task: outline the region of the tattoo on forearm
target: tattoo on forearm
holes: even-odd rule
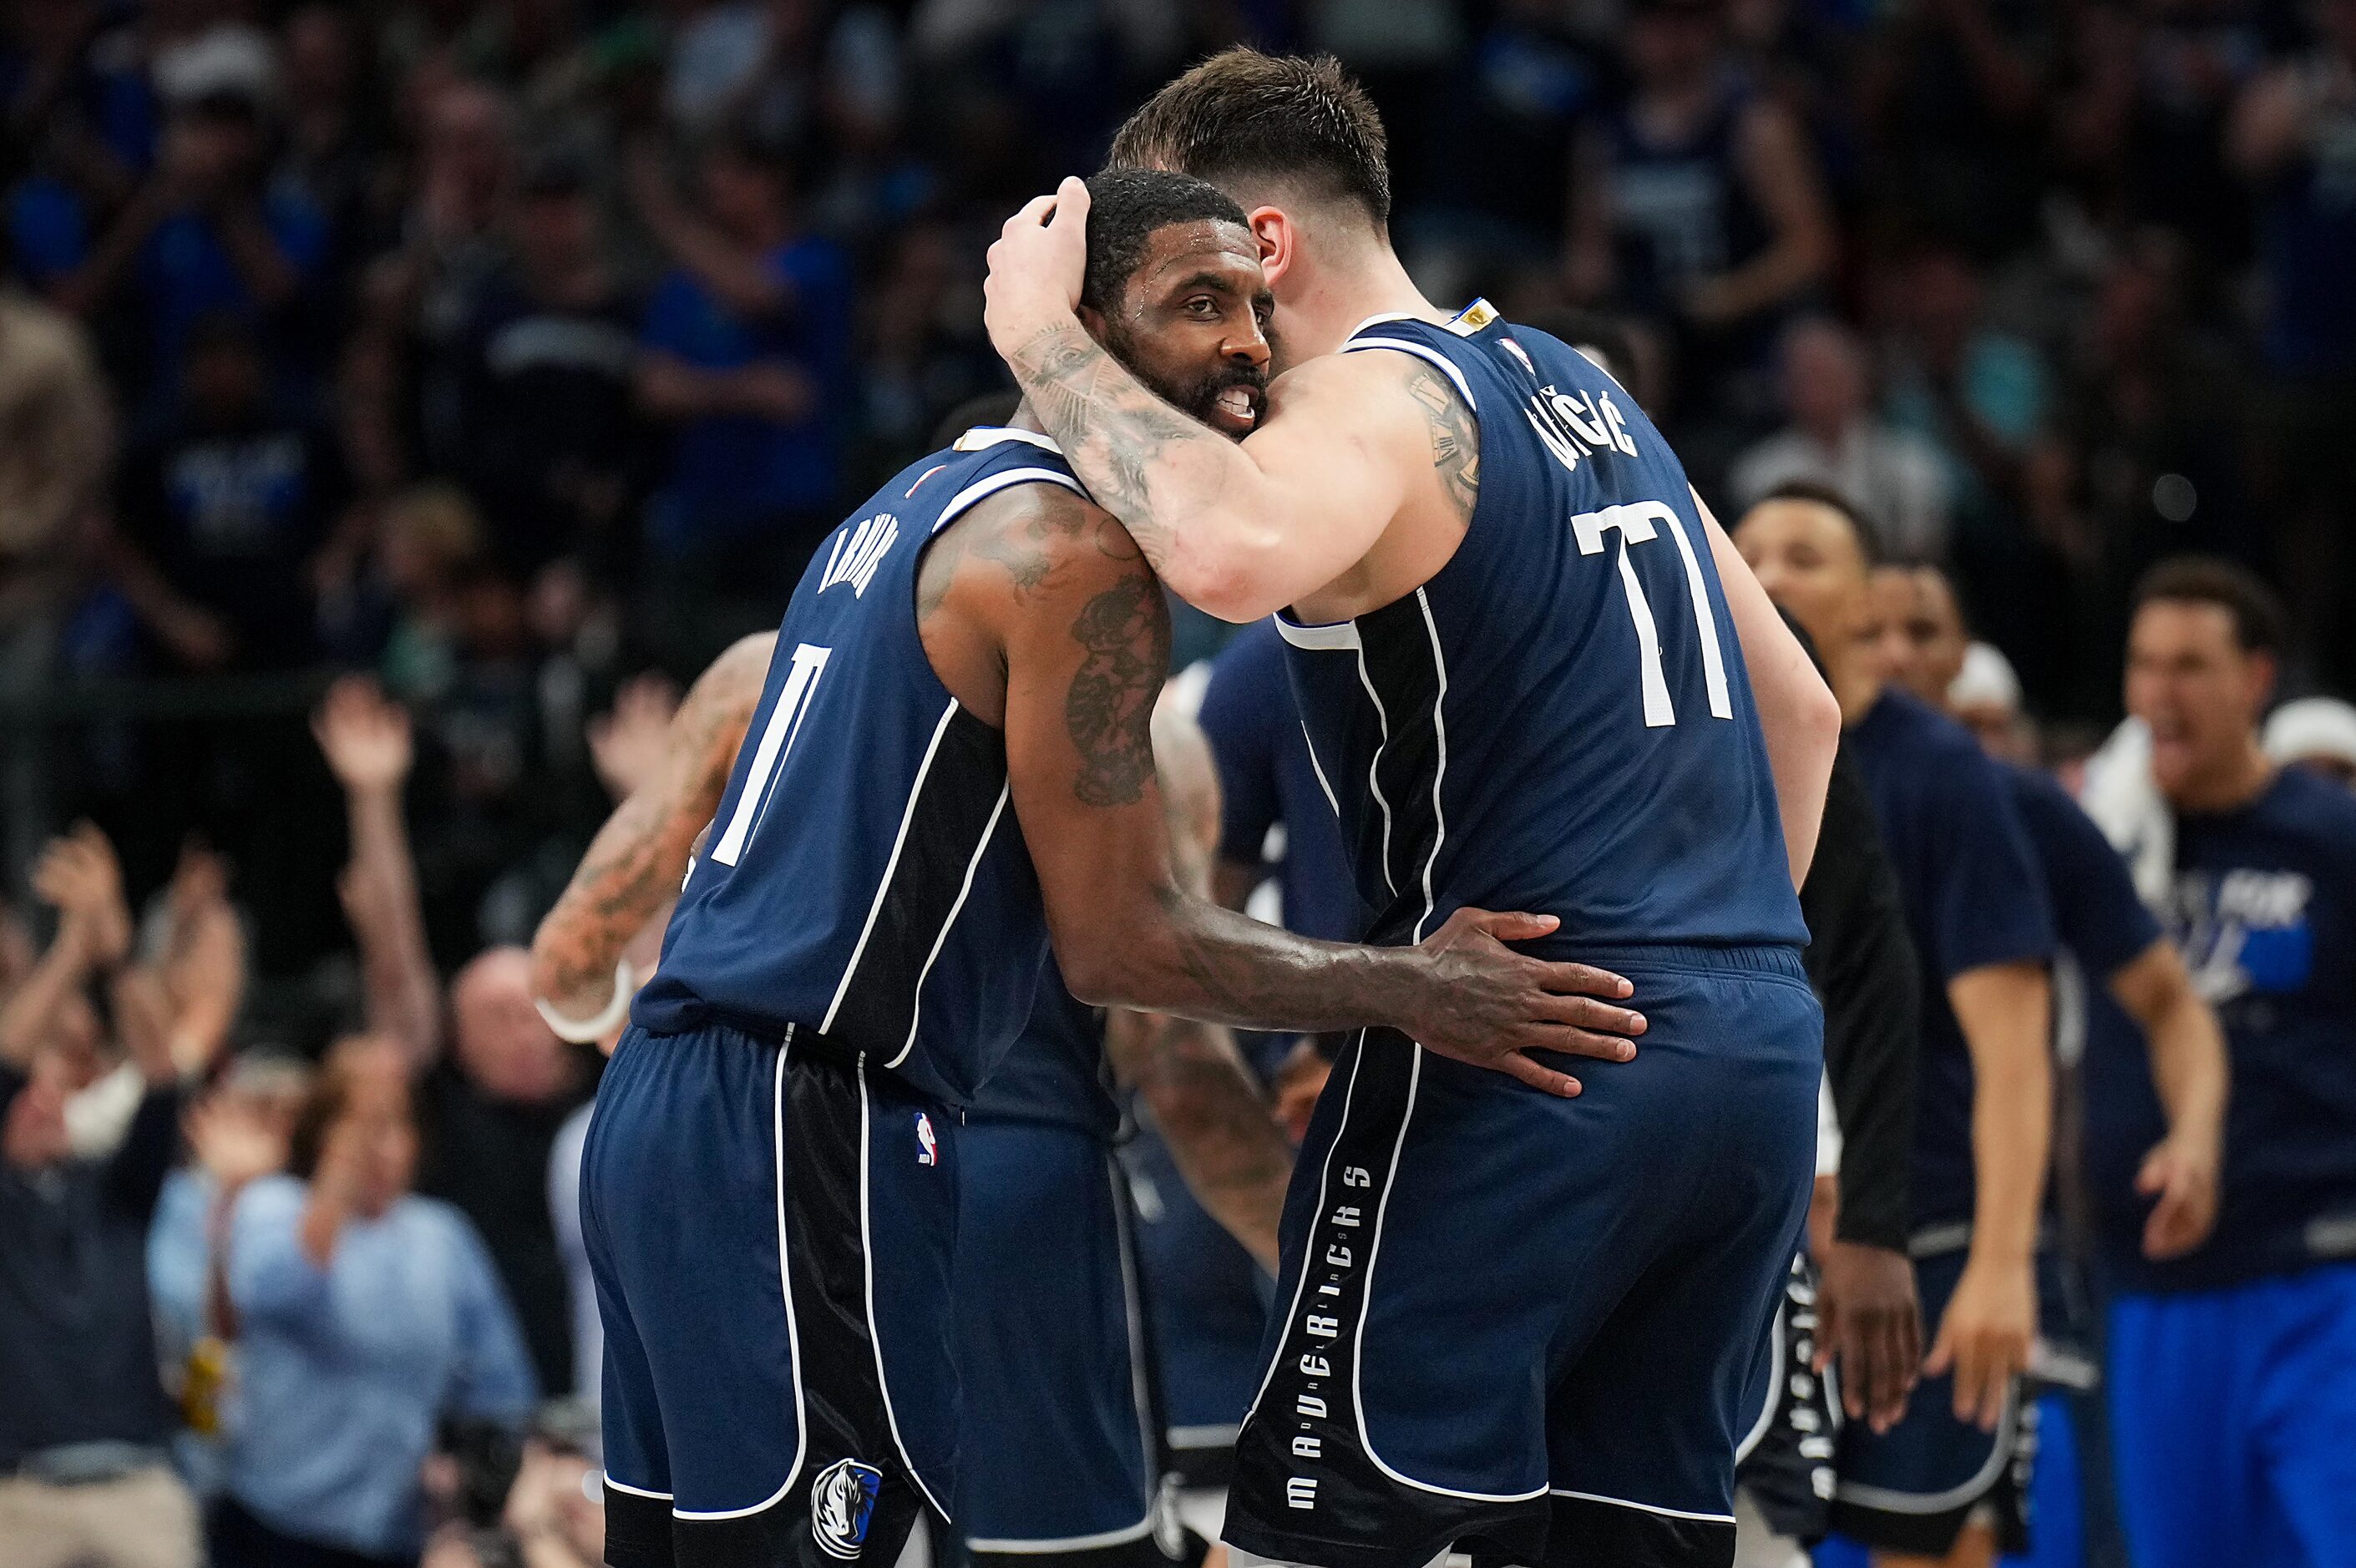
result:
[[[1072,626],[1072,635],[1087,653],[1066,691],[1066,725],[1081,758],[1074,791],[1080,803],[1091,805],[1125,805],[1141,800],[1156,767],[1151,735],[1151,709],[1168,669],[1171,634],[1167,610],[1154,579],[1142,570],[1130,573],[1089,600]]]
[[[1469,522],[1479,493],[1479,434],[1476,421],[1453,389],[1432,367],[1412,360],[1406,389],[1423,411],[1430,431],[1434,464],[1444,491],[1462,519]]]
[[[1117,362],[1073,321],[1044,329],[1010,357],[1010,365],[1039,413],[1102,505],[1122,518],[1147,557],[1161,565],[1172,537],[1156,507],[1171,499],[1153,484],[1154,469],[1175,445],[1194,441],[1227,445],[1226,438],[1170,408]]]

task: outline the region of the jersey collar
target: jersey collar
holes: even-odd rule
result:
[[[1010,442],[1026,443],[1061,456],[1061,449],[1052,438],[1043,433],[1010,427],[976,426],[968,430],[953,443],[953,450],[970,453]]]

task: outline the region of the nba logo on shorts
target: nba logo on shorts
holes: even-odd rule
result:
[[[849,1562],[859,1559],[880,1488],[880,1470],[847,1457],[826,1469],[814,1481],[811,1492],[811,1530],[818,1545],[830,1556]]]
[[[927,1115],[918,1111],[915,1115],[916,1135],[919,1149],[917,1162],[920,1166],[932,1167],[937,1166],[937,1135]]]

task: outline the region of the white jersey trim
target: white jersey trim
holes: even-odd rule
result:
[[[1370,792],[1382,812],[1383,825],[1380,849],[1380,861],[1387,889],[1396,897],[1398,891],[1389,861],[1392,833],[1392,810],[1379,782],[1379,765],[1390,739],[1387,710],[1372,681],[1362,644],[1357,646],[1356,660],[1361,684],[1376,709],[1381,739],[1372,756],[1367,772]]]
[[[1354,352],[1370,349],[1390,349],[1422,358],[1441,370],[1448,378],[1477,418],[1479,406],[1468,381],[1461,369],[1444,355],[1427,345],[1404,338],[1374,336],[1350,339],[1343,344],[1341,352]]]
[[[950,498],[934,522],[930,532],[937,535],[970,507],[1001,490],[1023,484],[1043,483],[1055,485],[1085,496],[1087,493],[1076,479],[1061,471],[1038,466],[1006,470],[974,482]]]
[[[952,450],[970,453],[1013,442],[1024,443],[1063,456],[1061,446],[1046,433],[1005,426],[976,426],[969,429],[952,443]]]
[[[1351,651],[1360,648],[1360,636],[1355,623],[1348,620],[1332,623],[1308,624],[1296,622],[1279,613],[1271,618],[1280,636],[1290,645],[1312,651]]]
[[[1744,1461],[1762,1439],[1772,1425],[1783,1394],[1785,1374],[1783,1370],[1785,1303],[1780,1303],[1772,1319],[1769,1347],[1771,1373],[1762,1407],[1752,1426],[1738,1445],[1735,1456],[1738,1467]]]
[[[1044,1554],[1084,1551],[1118,1545],[1141,1539],[1151,1532],[1154,1521],[1151,1513],[1134,1525],[1090,1535],[1055,1540],[994,1539],[969,1539],[965,1542],[969,1551],[1017,1555]]]
[[[1988,1491],[2012,1456],[2018,1435],[2019,1384],[2009,1387],[1987,1461],[1972,1479],[1941,1493],[1919,1494],[1858,1483],[1836,1482],[1836,1497],[1838,1500],[1885,1512],[1917,1515],[1943,1513],[1977,1500]]]
[[[859,1072],[861,1116],[860,1134],[860,1193],[862,1255],[867,1322],[881,1397],[894,1447],[913,1481],[946,1523],[954,1519],[922,1477],[909,1454],[897,1424],[875,1307],[872,1217],[870,1138],[872,1120],[869,1087],[865,1072],[866,1052],[860,1052]]]
[[[909,790],[908,797],[891,852],[877,885],[868,915],[819,1029],[821,1034],[830,1032],[874,928],[905,847],[922,789],[948,724],[960,706],[952,697],[937,724]]]
[[[911,1000],[911,1022],[901,1050],[884,1065],[897,1069],[912,1051],[921,1021],[922,991],[932,969],[969,896],[980,864],[986,854],[1011,795],[1011,782],[1004,784],[970,859],[956,897],[944,920],[916,981]]]
[[[1388,1203],[1403,1160],[1404,1143],[1416,1109],[1423,1047],[1409,1041],[1412,1055],[1408,1093],[1380,1201],[1377,1205],[1366,1263],[1364,1293],[1351,1369],[1354,1412],[1362,1451],[1383,1474],[1394,1482],[1435,1495],[1487,1502],[1527,1501],[1548,1494],[1544,1484],[1522,1493],[1494,1494],[1451,1488],[1423,1481],[1401,1472],[1384,1460],[1372,1444],[1363,1388],[1364,1370],[1367,1358],[1366,1329],[1376,1289],[1383,1227]],[[1366,1046],[1360,1040],[1361,1061]]]
[[[1563,1488],[1551,1488],[1551,1496],[1624,1508],[1657,1516],[1688,1520],[1732,1525],[1737,1521],[1732,1514],[1679,1509],[1603,1495]]]
[[[1435,821],[1435,838],[1423,869],[1422,885],[1426,909],[1414,928],[1412,941],[1419,943],[1425,936],[1425,928],[1437,908],[1433,880],[1437,859],[1446,840],[1446,828],[1441,793],[1448,764],[1448,749],[1443,708],[1450,687],[1443,651],[1425,589],[1419,585],[1414,593],[1430,640],[1437,684],[1431,712],[1438,756],[1430,792]]]
[[[667,1502],[672,1500],[673,1493],[660,1492],[635,1487],[619,1481],[613,1477],[610,1472],[602,1472],[605,1484],[614,1489],[631,1496]]]

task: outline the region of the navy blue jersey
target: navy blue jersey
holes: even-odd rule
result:
[[[2232,1076],[2217,1228],[2210,1243],[2185,1258],[2159,1264],[2140,1258],[2137,1239],[2149,1201],[2131,1190],[2141,1156],[2167,1131],[2133,1029],[2098,1029],[2088,1042],[2087,1101],[2090,1179],[2124,1283],[2138,1288],[2211,1288],[2356,1253],[2356,798],[2325,779],[2286,768],[2254,803],[2232,812],[2177,817],[2176,870],[2164,919],[2225,1029]]]
[[[1334,802],[1362,896],[1377,912],[1369,938],[1392,944],[1419,941],[1462,905],[1556,914],[1562,923],[1548,950],[1637,944],[1803,945],[1807,936],[1792,885],[1762,731],[1711,551],[1681,464],[1632,398],[1582,354],[1541,333],[1505,324],[1479,302],[1446,325],[1379,316],[1353,334],[1343,351],[1411,354],[1443,371],[1480,424],[1479,494],[1467,532],[1452,558],[1423,587],[1351,622],[1312,626],[1280,619],[1322,784]]]
[[[1281,924],[1301,934],[1326,940],[1355,940],[1364,933],[1368,918],[1353,880],[1333,806],[1318,784],[1286,667],[1285,645],[1272,621],[1241,628],[1213,661],[1198,718],[1215,758],[1222,791],[1221,858],[1242,865],[1258,864],[1269,857],[1270,829],[1282,828],[1282,848],[1273,858],[1281,900]]]
[[[1913,1223],[1918,1229],[1969,1221],[1976,1186],[1970,1135],[1974,1072],[1966,1043],[1947,998],[1947,983],[1960,974],[1996,964],[2051,960],[2057,942],[2043,875],[2020,818],[2014,786],[1966,731],[1913,698],[1892,688],[1846,735],[1871,798],[1921,959],[1922,991],[1913,1180]]]
[[[2120,969],[2144,953],[2162,934],[2158,923],[2139,900],[2126,864],[2097,827],[2055,779],[2042,772],[1998,763],[1998,770],[2011,786],[2013,801],[2040,869],[2059,944],[2074,960],[2091,989],[2100,989]]]
[[[1104,1052],[1104,1012],[1072,997],[1052,955],[1045,960],[1031,1016],[1013,1043],[982,1082],[973,1097],[969,1115],[974,1121],[1018,1122],[1073,1127],[1111,1143],[1121,1135],[1123,1117],[1112,1092],[1109,1065]]]
[[[921,644],[915,604],[918,566],[930,538],[980,499],[1026,483],[1082,489],[1051,441],[1022,431],[980,429],[897,474],[817,549],[788,605],[765,687],[701,858],[691,869],[666,935],[659,969],[634,1003],[634,1021],[653,1033],[677,1033],[715,1021],[775,1038],[793,1027],[819,1030],[899,1073],[921,1092],[962,1106],[1028,1019],[1047,940],[1042,896],[1024,841],[1011,816],[1003,734],[963,708],[942,685]]]

